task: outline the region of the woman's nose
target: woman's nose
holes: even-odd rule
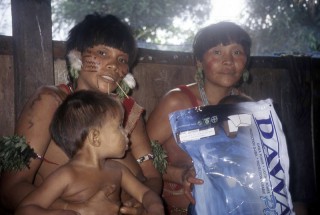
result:
[[[110,62],[107,66],[107,68],[108,70],[117,72],[121,78],[124,78],[128,72],[128,70],[122,69],[120,69],[122,68],[117,66],[119,65],[115,62]]]
[[[110,63],[107,65],[107,69],[111,70],[115,70],[116,68],[116,64],[114,63]]]
[[[228,64],[228,65],[233,63],[233,58],[231,54],[224,54],[223,57],[223,62],[224,64]]]

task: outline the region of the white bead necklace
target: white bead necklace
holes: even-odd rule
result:
[[[210,104],[207,97],[206,93],[203,86],[200,86],[200,84],[198,84],[198,87],[200,94],[202,102],[202,106],[210,105]],[[233,87],[230,93],[230,95],[235,95],[234,89]]]

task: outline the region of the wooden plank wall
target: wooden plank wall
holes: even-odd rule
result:
[[[13,63],[13,59],[12,55],[0,55],[0,102],[1,100],[0,107],[0,135],[3,135],[12,134],[15,121],[14,104],[14,82]]]
[[[11,0],[13,44],[14,68],[14,78],[15,92],[20,96],[15,98],[15,116],[17,117],[21,111],[21,109],[26,102],[28,97],[41,85],[50,84],[54,84],[53,67],[52,33],[51,8],[51,0],[45,0],[37,1],[35,0]]]

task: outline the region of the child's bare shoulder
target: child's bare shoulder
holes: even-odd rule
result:
[[[106,173],[111,175],[112,178],[115,178],[120,179],[123,175],[132,174],[128,167],[121,163],[116,160],[114,160],[110,159],[106,161],[105,166],[105,171]]]
[[[116,171],[122,171],[122,169],[127,169],[127,167],[121,163],[116,160],[110,159],[108,159],[105,163],[105,168],[113,170],[114,169]]]

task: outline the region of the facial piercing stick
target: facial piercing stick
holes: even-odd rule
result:
[[[130,98],[128,96],[121,87],[118,83],[117,81],[116,83],[119,88],[124,94],[126,97],[126,98]]]

